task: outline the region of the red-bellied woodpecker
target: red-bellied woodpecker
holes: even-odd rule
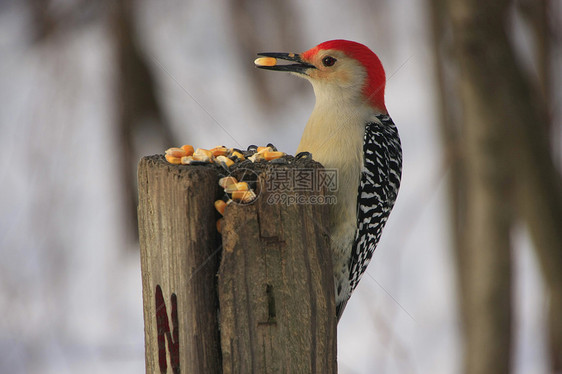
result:
[[[386,79],[384,70],[378,57],[367,47],[359,43],[343,40],[332,40],[320,44],[302,54],[290,53],[259,53],[260,59],[256,60],[256,66],[265,69],[290,72],[307,79],[312,83],[316,98],[315,107],[303,133],[297,152],[310,152],[313,158],[327,168],[338,169],[339,188],[335,194],[337,202],[330,209],[330,233],[336,292],[336,310],[339,319],[353,291],[367,268],[397,196],[401,178],[402,158],[401,144],[397,129],[387,112],[384,99]],[[294,62],[278,66],[275,59]]]

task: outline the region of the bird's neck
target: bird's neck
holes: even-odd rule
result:
[[[362,148],[365,124],[373,119],[377,112],[361,98],[360,90],[354,90],[324,87],[317,85],[313,85],[316,96],[315,106],[306,126],[298,148],[298,152],[305,151],[312,152],[313,158],[329,167],[338,158],[352,159],[359,162],[362,158]]]
[[[326,168],[336,170],[338,188],[334,193],[337,203],[330,208],[331,232],[343,234],[334,234],[342,240],[332,244],[339,257],[343,253],[348,254],[341,248],[349,248],[355,232],[356,218],[357,195],[363,163],[363,149],[364,135],[366,123],[376,119],[376,111],[366,104],[357,101],[357,96],[336,90],[328,91],[321,91],[315,85],[316,104],[302,136],[297,152],[307,151],[311,153],[314,160],[318,161]]]

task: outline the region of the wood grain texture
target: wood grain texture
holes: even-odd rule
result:
[[[337,373],[336,350],[336,326],[333,276],[327,231],[327,206],[306,204],[273,204],[269,198],[271,193],[262,187],[256,202],[250,205],[231,204],[226,210],[223,231],[223,255],[220,267],[218,285],[220,305],[220,321],[223,368],[223,373]],[[270,174],[261,174],[259,186],[265,186]],[[317,192],[301,192],[306,196]]]
[[[217,316],[218,304],[216,289],[216,276],[220,254],[220,241],[217,236],[213,204],[217,191],[217,174],[214,169],[198,166],[177,166],[166,163],[162,156],[150,156],[140,160],[138,171],[139,191],[139,223],[145,328],[146,373],[221,373],[221,358]],[[160,306],[161,327],[167,324],[173,330],[172,299],[177,299],[177,341],[174,341],[173,333],[167,334],[160,332],[161,343],[165,342],[164,349],[159,352],[156,301],[156,287],[161,286],[160,300],[165,304]],[[171,342],[179,345],[179,368],[171,359]],[[165,363],[159,362],[159,354],[165,354]],[[167,309],[164,315],[162,306]]]
[[[214,200],[222,195],[217,183],[221,168],[214,166],[177,166],[166,163],[161,156],[144,157],[139,164],[139,221],[145,326],[146,373],[333,373],[337,372],[336,324],[333,276],[329,241],[327,205],[302,203],[284,204],[270,199],[272,192],[269,182],[272,175],[285,176],[299,170],[308,175],[322,166],[308,159],[291,159],[285,164],[244,162],[230,168],[229,172],[238,179],[245,178],[256,188],[258,198],[249,205],[230,204],[226,209],[223,226],[223,247],[215,227],[216,214],[213,205]],[[324,196],[323,190],[312,190],[298,192],[306,200],[309,195]],[[276,187],[272,190],[291,196],[292,190],[280,190]],[[217,283],[217,272],[222,250],[222,260]]]

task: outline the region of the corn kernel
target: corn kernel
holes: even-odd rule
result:
[[[218,184],[223,188],[227,188],[229,185],[238,183],[237,179],[231,176],[226,177],[220,178]]]
[[[234,161],[233,161],[225,156],[221,155],[217,157],[216,156],[216,161],[220,163],[223,163],[227,166],[225,167],[229,167],[234,164]]]
[[[218,200],[216,201],[215,201],[214,205],[217,211],[222,215],[224,215],[224,212],[227,205],[223,200]]]
[[[277,159],[285,155],[285,152],[275,151],[268,152],[270,151],[263,153],[263,157],[268,161],[275,159]]]
[[[267,147],[258,147],[257,152],[258,154],[262,154],[266,152],[273,152],[273,148],[269,146],[265,146]]]
[[[193,157],[191,156],[185,156],[181,158],[181,164],[190,164],[193,159]]]
[[[207,162],[211,162],[212,156],[212,152],[209,150],[198,148],[193,154],[193,160],[198,161]]]
[[[199,148],[198,148],[194,151],[194,155],[204,155],[210,158],[212,156],[212,152],[210,150]]]
[[[192,156],[194,152],[194,147],[190,145],[184,145],[180,147],[182,149],[187,153],[186,156]]]
[[[218,156],[223,156],[227,154],[228,153],[228,149],[224,147],[216,147],[210,150],[213,156],[217,157]]]
[[[174,147],[167,149],[165,153],[173,157],[180,158],[186,156],[187,156],[186,151],[180,148]]]
[[[260,57],[256,59],[255,58],[254,64],[258,66],[275,66],[277,61],[276,62],[276,58],[268,57]]]
[[[165,157],[168,162],[172,164],[181,164],[181,159],[177,157],[172,156],[168,154],[166,154]]]
[[[238,201],[244,203],[248,203],[252,201],[256,198],[254,191],[250,190],[248,191],[233,191],[232,194],[232,198],[234,201]]]
[[[238,182],[240,183],[236,183],[228,185],[225,189],[225,192],[228,193],[232,193],[235,191],[248,191],[249,189],[247,182]]]
[[[198,161],[210,163],[211,162],[211,158],[205,155],[195,155],[195,153],[192,157],[194,161]]]
[[[264,159],[263,154],[261,153],[256,153],[249,157],[248,158],[249,160],[253,162]]]
[[[244,159],[243,153],[242,155],[241,153],[237,151],[233,151],[231,155],[236,157],[241,160],[245,160]]]

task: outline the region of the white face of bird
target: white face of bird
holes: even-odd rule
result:
[[[347,103],[351,100],[357,102],[363,102],[363,90],[366,83],[367,73],[365,67],[357,60],[348,56],[342,51],[330,49],[324,50],[309,51],[302,54],[288,53],[265,53],[260,55],[269,57],[263,57],[256,60],[256,65],[263,69],[285,71],[310,81],[314,89],[317,101],[327,100],[331,102]],[[296,62],[296,64],[279,64],[277,60]]]
[[[353,89],[360,92],[364,85],[366,76],[365,68],[356,60],[345,55],[342,51],[332,50],[321,50],[309,57],[307,56],[303,58],[303,61],[317,68],[307,70],[305,74],[297,74],[308,79],[314,84],[331,85],[343,89]]]
[[[264,69],[289,72],[309,80],[313,85],[317,99],[323,102],[325,97],[341,105],[352,105],[356,107],[368,105],[377,113],[387,113],[384,101],[384,91],[386,80],[384,70],[378,57],[367,47],[359,43],[343,40],[332,40],[320,44],[307,51],[300,54],[292,53],[259,53],[255,63],[257,67]]]
[[[303,74],[294,74],[307,79],[312,83],[318,101],[327,98],[333,99],[339,96],[339,100],[335,101],[349,102],[349,100],[358,101],[363,101],[363,90],[367,75],[366,71],[363,65],[356,60],[349,57],[341,51],[335,50],[320,50],[314,55],[302,57],[303,61],[315,67],[315,69],[309,69]]]

